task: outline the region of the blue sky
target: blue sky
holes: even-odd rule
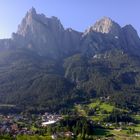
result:
[[[61,21],[65,28],[70,27],[71,27],[76,30],[80,31],[84,31],[86,28],[95,23],[95,21],[103,17],[103,16],[107,16],[111,18],[117,22],[122,26],[126,25],[127,24],[132,24],[140,34],[140,0],[1,0],[0,7],[0,38],[5,38],[10,37],[12,32],[16,32],[17,31],[17,27],[26,13],[32,6],[35,7],[38,13],[44,13],[46,16],[51,17],[49,16],[54,16],[58,17]]]

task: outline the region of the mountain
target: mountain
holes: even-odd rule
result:
[[[16,33],[13,33],[11,39],[0,39],[0,102],[3,103],[14,104],[23,109],[27,108],[39,110],[59,110],[70,106],[79,102],[87,101],[91,98],[103,96],[110,96],[113,103],[120,105],[123,105],[124,102],[126,107],[140,108],[140,103],[133,104],[133,98],[139,96],[140,90],[140,39],[135,29],[130,25],[122,27],[111,19],[106,17],[98,21],[93,25],[82,33],[69,28],[65,29],[58,18],[54,17],[49,18],[42,14],[38,14],[34,8],[32,8],[27,13],[20,24]],[[118,103],[117,99],[119,95],[123,100],[124,99],[122,104]],[[127,95],[128,95],[128,98],[122,98]]]
[[[65,30],[61,23],[60,22],[56,17],[53,17],[49,18],[42,14],[37,14],[35,9],[33,7],[32,9],[28,11],[25,17],[22,21],[18,28],[18,29],[17,33],[13,34],[13,36],[12,38],[14,42],[14,44],[19,46],[23,48],[27,48],[36,52],[41,56],[45,56],[50,57],[56,59],[66,56],[70,54],[75,53],[76,49],[77,48],[72,48],[67,46],[78,46],[79,41],[80,37],[80,33],[72,30],[70,29]],[[21,44],[22,41],[22,46]]]
[[[109,18],[108,17],[104,17],[104,18],[98,21],[92,26],[85,31],[84,36],[84,40],[83,47],[85,47],[85,45],[87,50],[87,45],[90,49],[94,50],[91,52],[98,52],[103,51],[109,49],[109,50],[113,48],[121,49],[126,52],[129,53],[139,55],[140,47],[140,40],[138,35],[136,31],[132,26],[133,25],[127,25],[124,27],[119,27],[121,26]]]
[[[118,24],[111,19],[107,17],[106,17],[102,18],[102,19],[98,21],[86,31],[86,35],[87,34],[93,31],[98,32],[105,34],[110,34],[114,36],[119,36],[121,28]]]

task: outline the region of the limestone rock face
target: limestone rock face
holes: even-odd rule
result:
[[[28,11],[25,17],[22,21],[18,28],[18,29],[17,33],[13,34],[13,40],[15,43],[16,46],[17,44],[21,47],[25,47],[36,51],[39,55],[44,56],[45,56],[57,59],[58,58],[69,55],[70,54],[76,52],[77,47],[79,43],[79,39],[81,35],[80,33],[75,31],[71,29],[67,30],[64,29],[59,19],[55,17],[53,17],[49,18],[42,14],[37,14],[35,9],[33,7],[32,9]]]
[[[69,28],[67,29],[66,29],[63,35],[63,38],[62,43],[64,47],[64,53],[65,55],[72,54],[79,52],[81,48],[80,45],[80,41],[82,33],[72,30],[74,29]]]
[[[111,49],[120,49],[124,47],[124,40],[121,31],[122,30],[120,26],[115,22],[111,19],[107,17],[105,17],[98,21],[92,26],[85,31],[82,36],[83,39],[81,40],[83,41],[82,45],[83,51],[91,55],[105,51],[107,51]]]
[[[62,25],[59,20],[55,17],[47,18],[45,15],[41,14],[37,14],[34,8],[30,9],[27,13],[25,17],[22,21],[18,28],[17,34],[24,36],[28,35],[29,33],[35,36],[35,35],[38,36],[38,34],[33,34],[36,33],[43,33],[48,31],[42,29],[46,28],[45,29],[49,28],[49,30],[53,31],[53,33],[55,32],[56,34],[64,30],[63,26]]]
[[[5,51],[10,49],[14,49],[11,39],[0,39],[0,52]]]
[[[120,32],[121,27],[115,22],[111,19],[107,17],[105,17],[103,18],[95,23],[95,24],[88,29],[87,29],[86,33],[92,32],[93,31],[101,33],[112,34],[110,35],[118,36]]]
[[[137,55],[140,55],[140,40],[138,35],[135,29],[130,25],[128,25],[122,28],[119,24],[115,22],[111,19],[107,17],[105,17],[98,21],[92,26],[85,31],[86,32],[81,33],[70,28],[66,29],[65,30],[59,19],[55,17],[47,17],[43,14],[38,14],[34,8],[33,8],[29,10],[19,26],[17,32],[12,34],[12,38],[10,39],[1,40],[0,43],[0,50],[5,50],[11,48],[25,48],[35,52],[39,55],[55,59],[62,59],[66,57],[70,56],[76,53],[81,53],[81,51],[84,55],[85,53],[89,54],[93,56],[101,52],[110,50],[111,49],[121,49]]]
[[[13,36],[13,40],[16,40],[17,44],[20,44],[20,42],[23,42],[23,47],[26,47],[30,49],[36,50],[36,53],[37,51],[39,55],[47,55],[48,57],[52,56],[51,57],[57,58],[60,52],[59,49],[61,45],[62,37],[62,35],[64,31],[64,29],[62,25],[59,20],[55,17],[47,18],[45,15],[41,14],[37,14],[34,8],[32,8],[26,15],[19,26],[18,29],[17,33]]]
[[[140,39],[137,33],[137,32],[132,25],[126,25],[126,26],[122,28],[123,32],[123,35],[125,39],[127,48],[129,51],[135,52],[135,54],[139,54],[140,46]]]
[[[99,53],[103,51],[107,51],[111,49],[121,49],[125,51],[133,54],[140,55],[140,39],[136,31],[132,26],[133,25],[126,25],[125,27],[121,27],[118,23],[115,22],[111,19],[107,17],[105,17],[98,21],[92,26],[85,31],[82,36],[83,39],[81,40],[83,41],[82,46],[84,52],[87,52],[93,55],[97,53]]]

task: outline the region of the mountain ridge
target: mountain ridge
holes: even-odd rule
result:
[[[138,55],[139,49],[140,48],[135,46],[140,46],[140,40],[138,35],[136,31],[133,27],[134,26],[130,25],[122,27],[117,23],[108,17],[104,17],[100,20],[98,20],[95,24],[91,26],[82,33],[72,29],[71,28],[65,29],[58,18],[54,17],[49,18],[47,17],[43,14],[38,14],[35,9],[35,8],[32,7],[27,13],[18,27],[18,28],[17,32],[12,34],[12,38],[10,40],[13,47],[18,46],[27,48],[35,50],[41,55],[48,55],[48,57],[54,57],[55,59],[69,55],[69,52],[71,52],[70,55],[75,53],[76,52],[80,52],[83,48],[80,42],[86,38],[90,38],[98,36],[97,38],[101,40],[103,40],[100,38],[105,38],[108,36],[112,41],[114,36],[114,42],[122,42],[117,44],[124,44],[123,47],[126,51],[127,50],[133,51],[133,47],[135,48],[134,53]],[[5,44],[7,44],[6,48],[9,48],[7,41]],[[76,46],[76,49],[71,47],[69,46]],[[4,46],[1,41],[0,46]],[[94,49],[96,49],[96,45],[94,45]],[[129,36],[133,36],[133,40],[131,37]],[[93,44],[96,44],[96,42],[93,42]],[[86,43],[83,45],[86,46]],[[129,48],[125,48],[128,47],[129,45]],[[84,50],[86,50],[85,47]],[[40,36],[37,35],[39,34]],[[75,36],[74,38],[72,37]]]
[[[35,9],[35,8],[32,7],[27,13],[26,15],[19,26],[17,32],[12,34],[12,38],[13,46],[20,46],[35,50],[35,48],[39,55],[48,55],[48,57],[54,56],[52,57],[56,59],[60,57],[64,57],[70,54],[68,53],[71,52],[70,55],[81,51],[81,46],[80,40],[83,40],[85,37],[90,38],[86,36],[92,36],[92,34],[98,34],[98,38],[102,38],[102,34],[106,33],[106,35],[110,35],[109,39],[110,38],[112,38],[112,34],[113,35],[116,41],[122,39],[121,43],[123,39],[123,44],[132,44],[130,45],[129,46],[131,51],[133,51],[131,47],[134,47],[139,44],[139,37],[137,33],[131,24],[129,27],[130,28],[122,27],[115,22],[111,19],[107,17],[103,17],[102,19],[97,21],[94,25],[87,29],[85,32],[81,33],[72,29],[65,29],[58,18],[54,17],[49,18],[47,17],[43,14],[38,14]],[[123,33],[124,34],[129,37],[130,36],[126,34],[131,34],[131,36],[136,36],[133,38],[137,38],[135,41],[123,37],[124,36]],[[139,48],[136,47],[137,50],[133,53],[137,53]],[[72,46],[77,46],[76,49],[74,48],[69,47]],[[41,34],[40,38],[37,34]],[[125,50],[130,50],[127,48],[125,48]],[[73,34],[72,36],[69,34]],[[69,52],[67,51],[65,50],[69,50]],[[76,36],[73,38],[71,37]],[[86,50],[85,47],[84,50]]]

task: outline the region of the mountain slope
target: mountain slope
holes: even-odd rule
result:
[[[140,39],[135,29],[130,25],[122,27],[111,19],[106,17],[98,21],[83,33],[78,32],[71,29],[65,29],[56,17],[49,18],[42,14],[37,14],[34,8],[29,10],[19,26],[17,32],[12,34],[12,38],[8,39],[0,40],[0,102],[5,103],[16,104],[22,108],[26,107],[35,108],[39,110],[45,109],[52,110],[57,110],[61,108],[67,107],[75,103],[82,101],[87,101],[91,98],[103,96],[111,96],[113,102],[117,102],[113,98],[118,95],[125,96],[128,94],[130,98],[134,95],[139,96],[140,90]]]

